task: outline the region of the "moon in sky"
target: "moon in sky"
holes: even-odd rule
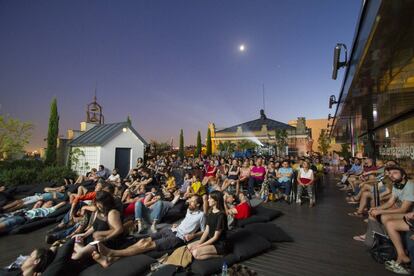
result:
[[[239,47],[239,51],[242,52],[246,51],[245,50],[245,45],[243,44],[242,43]]]

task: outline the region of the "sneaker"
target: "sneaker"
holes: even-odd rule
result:
[[[301,204],[301,199],[297,199],[296,202],[297,204]]]
[[[151,228],[150,229],[151,232],[153,233],[157,233],[158,230],[157,229],[155,224],[152,224]]]
[[[411,270],[406,268],[400,264],[395,262],[394,263],[394,264],[389,265],[389,264],[385,266],[386,269],[391,271],[397,274],[408,275],[412,274],[411,273]]]

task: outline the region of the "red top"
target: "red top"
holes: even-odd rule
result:
[[[84,195],[79,196],[79,195],[74,198],[72,204],[76,205],[79,201],[94,200],[95,200],[96,196],[96,192],[94,190],[93,192],[89,192]]]
[[[241,219],[245,219],[249,217],[250,217],[251,212],[251,208],[249,204],[246,202],[244,202],[237,205],[236,206],[237,214],[235,214],[234,218],[239,220]]]
[[[206,169],[206,173],[205,175],[206,177],[215,176],[216,172],[216,168],[217,167],[208,165]]]

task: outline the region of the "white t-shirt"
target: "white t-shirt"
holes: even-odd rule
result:
[[[114,175],[112,174],[111,174],[108,179],[109,181],[114,182],[118,182],[120,181],[120,177],[119,174]]]
[[[303,168],[300,168],[300,175],[299,173],[300,178],[312,179],[313,174],[313,170],[312,169],[308,169],[307,173]]]

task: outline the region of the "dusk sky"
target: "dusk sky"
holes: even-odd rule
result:
[[[350,50],[362,0],[295,0],[289,1],[267,0],[205,0],[89,1],[31,1],[9,0],[0,2],[0,113],[34,123],[35,128],[28,150],[44,146],[43,138],[47,136],[49,105],[53,97],[57,97],[60,120],[60,134],[65,135],[68,128],[79,129],[79,123],[85,119],[85,106],[93,99],[95,85],[106,123],[124,121],[130,115],[134,128],[147,140],[168,141],[173,137],[176,146],[180,129],[184,130],[186,145],[194,144],[198,129],[205,139],[208,122],[214,122],[217,127],[225,127],[258,118],[262,103],[262,83],[265,87],[267,117],[284,122],[302,116],[309,118],[326,118],[329,112],[328,99],[331,94],[339,94],[343,71],[342,69],[336,81],[331,80],[333,48],[337,42],[344,42]],[[242,43],[247,48],[243,53],[237,49]]]

